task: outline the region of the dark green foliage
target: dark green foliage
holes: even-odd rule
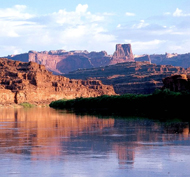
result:
[[[168,90],[156,90],[153,94],[147,95],[143,95],[127,94],[119,96],[109,96],[105,95],[93,98],[80,98],[69,100],[61,100],[55,101],[50,104],[50,107],[62,109],[72,109],[76,111],[83,111],[89,113],[100,113],[110,115],[133,116],[137,116],[156,117],[163,120],[168,119],[179,118],[185,120],[189,120],[188,115],[189,112],[188,103],[190,99],[190,94],[186,93],[172,92]]]

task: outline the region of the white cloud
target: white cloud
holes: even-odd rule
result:
[[[79,13],[85,13],[87,11],[88,7],[88,5],[87,4],[83,5],[79,4],[76,8],[76,12]]]
[[[121,24],[119,24],[118,23],[117,28],[120,28],[121,26]]]
[[[0,18],[5,18],[14,20],[15,19],[25,20],[31,18],[35,16],[33,15],[25,12],[25,11],[27,7],[24,5],[15,5],[15,6],[11,8],[1,9],[0,10]]]
[[[107,16],[107,14],[103,15],[105,14],[100,15],[96,14],[92,14],[92,13],[87,11],[88,7],[88,5],[87,4],[83,5],[79,4],[76,8],[76,10],[74,11],[69,12],[64,9],[65,10],[60,10],[57,12],[53,13],[53,17],[56,22],[61,25],[67,24],[72,25],[76,25],[83,24],[87,22],[94,22],[103,21],[105,20],[105,16]]]
[[[25,27],[29,25],[33,25],[34,23],[28,20],[36,16],[32,15],[34,14],[30,14],[25,12],[27,8],[26,6],[22,5],[16,5],[11,8],[1,9],[0,10],[0,27],[1,25],[0,32],[0,37],[18,37],[22,34],[20,34],[20,30],[25,28]]]
[[[169,46],[168,45],[168,50],[173,51],[180,51],[184,48],[182,46],[178,45],[174,45],[176,44]]]
[[[13,54],[18,54],[22,52],[22,49],[15,46],[10,46],[12,45],[7,46],[3,45],[0,45],[1,50],[2,50],[8,53]],[[0,56],[3,57],[3,56],[4,55]]]
[[[77,49],[81,50],[96,51],[105,50],[110,54],[114,53],[116,43],[132,43],[133,52],[137,54],[149,53],[181,52],[189,52],[190,46],[190,33],[189,31],[190,27],[189,18],[180,18],[176,20],[176,16],[185,17],[190,15],[177,8],[174,13],[165,12],[162,16],[160,25],[158,17],[157,20],[148,18],[146,20],[141,20],[134,23],[134,21],[130,21],[124,22],[122,18],[114,17],[114,13],[105,12],[101,13],[94,13],[88,10],[88,4],[79,4],[72,12],[65,9],[60,9],[49,14],[40,15],[36,14],[28,13],[26,5],[18,5],[11,7],[13,8],[0,9],[0,36],[1,56],[22,52],[26,52],[29,50],[35,50],[39,51],[44,50],[54,50],[59,49],[64,46],[64,50],[73,50]],[[131,15],[134,13],[126,14],[127,15]],[[167,18],[163,15],[168,15]],[[124,39],[130,39],[129,41]]]
[[[171,15],[171,13],[169,12],[165,12],[164,15]]]
[[[143,28],[150,25],[148,24],[150,23],[145,23],[145,21],[144,20],[140,20],[140,23],[136,24],[135,24],[131,27],[134,28],[140,29]]]
[[[21,5],[17,5],[11,8],[4,9],[0,9],[0,35],[1,39],[6,39],[6,43],[3,43],[0,39],[0,46],[4,46],[3,50],[1,50],[1,56],[12,54],[20,51],[37,50],[37,51],[44,50],[55,50],[61,48],[61,46],[65,46],[67,50],[83,49],[92,50],[107,50],[109,45],[114,45],[113,40],[115,40],[115,36],[107,33],[107,18],[114,15],[106,12],[102,13],[93,13],[88,10],[88,4],[83,5],[79,4],[74,11],[68,11],[65,9],[61,9],[56,12],[40,16],[41,15],[26,13],[27,6]]]
[[[127,12],[124,14],[127,16],[135,16],[135,13]]]
[[[155,39],[156,40],[146,41],[139,41],[125,40],[126,43],[131,43],[132,47],[133,50],[135,54],[150,54],[149,52],[151,51],[155,51],[159,49],[161,45],[162,45],[167,42],[165,40],[161,40]]]
[[[173,16],[182,16],[182,10],[181,10],[177,8],[175,12],[174,11]]]
[[[146,49],[151,48],[156,48],[157,46],[158,45],[167,41],[163,40],[160,40],[156,39],[155,40],[149,41],[143,41],[145,42],[141,41],[134,41],[136,42],[130,41],[133,46],[135,46],[135,48],[142,48],[142,47]],[[130,42],[128,41],[126,40],[126,42]]]
[[[183,13],[183,11],[181,9],[177,8],[175,12],[173,14],[174,17],[179,17],[184,16],[182,17],[189,16],[190,16],[190,13],[187,14]]]

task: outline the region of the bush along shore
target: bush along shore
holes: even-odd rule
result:
[[[190,119],[189,115],[190,109],[189,103],[190,99],[190,93],[186,93],[174,92],[167,90],[156,90],[153,94],[145,95],[126,94],[124,95],[109,96],[105,95],[97,97],[89,98],[78,98],[69,100],[65,100],[65,99],[52,102],[50,105],[50,107],[58,109],[72,109],[73,111],[94,114],[114,115],[117,116],[139,116],[155,118],[162,120],[174,119],[177,118],[183,120],[189,121]]]

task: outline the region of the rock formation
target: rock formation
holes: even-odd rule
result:
[[[147,61],[151,63],[150,55],[144,55],[140,56],[133,56],[135,57],[135,61],[139,61],[144,62],[142,61]]]
[[[167,53],[163,54],[145,55],[133,55],[131,44],[117,44],[116,49],[113,55],[108,55],[106,51],[96,52],[89,52],[85,50],[83,51],[78,50],[70,51],[61,50],[51,51],[41,51],[43,52],[30,51],[27,53],[15,55],[10,55],[5,58],[8,58],[14,60],[26,62],[32,61],[41,64],[45,65],[46,69],[56,74],[66,74],[72,71],[79,69],[85,69],[98,67],[102,67],[119,63],[127,62],[142,61],[140,62],[147,61],[159,65],[167,65],[180,66],[186,68],[190,67],[190,53],[185,54]]]
[[[112,86],[107,86],[102,84],[101,81],[95,80],[77,80],[71,79],[61,76],[52,75],[52,73],[46,70],[44,65],[40,65],[34,62],[28,62],[28,63],[6,59],[1,58],[0,61],[0,103],[3,104],[20,103],[24,102],[35,103],[49,103],[54,100],[65,98],[69,99],[79,97],[93,97],[103,95],[114,95],[115,93]]]
[[[131,44],[117,44],[116,47],[116,51],[114,53],[110,63],[111,65],[119,63],[128,62],[134,61],[134,58],[131,46]]]
[[[169,89],[171,91],[179,92],[186,91],[190,92],[190,75],[182,74],[178,75],[174,75],[167,77],[163,79],[163,85],[164,83],[163,89]]]
[[[108,53],[104,51],[98,52],[89,52],[85,50],[86,51],[70,51],[68,52],[64,50],[50,51],[37,52],[35,51],[30,51],[27,53],[15,55],[10,55],[6,57],[6,58],[18,61],[28,62],[31,61],[35,62],[39,64],[45,65],[46,69],[54,73],[55,74],[66,74],[72,71],[79,69],[99,67],[106,66],[112,64],[120,63],[125,62],[129,62],[134,61],[133,53],[132,52],[131,45],[129,44],[117,44],[116,46],[116,50],[113,56],[106,54]]]
[[[185,68],[186,68],[190,67],[190,53],[184,54],[170,53],[172,54],[168,53],[164,53],[166,54],[157,54],[149,55],[150,59],[150,62],[155,64],[162,65],[168,65],[179,66]],[[147,61],[146,56],[148,55],[139,55],[135,56],[135,61],[143,61],[143,59],[145,59],[144,61]]]
[[[74,72],[72,72],[64,76],[74,79],[88,79],[88,78],[101,80],[103,84],[113,85],[114,89],[117,94],[133,93],[136,94],[149,94],[154,92],[157,88],[159,89],[163,87],[162,79],[173,74],[185,74],[190,73],[190,70],[187,70],[181,67],[176,67],[168,65],[162,65],[150,64],[150,62],[128,62],[124,63],[119,64],[96,68],[90,69],[78,70]]]
[[[50,52],[44,51],[42,52],[30,51],[27,53],[15,55],[11,55],[6,57],[7,58],[18,61],[27,62],[31,61],[40,64],[45,65],[46,69],[56,74],[68,73],[68,72],[76,70],[80,68],[91,68],[96,67],[109,65],[111,58],[105,51],[97,52],[92,52],[88,53],[87,51],[70,51],[68,52],[64,50],[59,50],[55,51],[48,51]]]

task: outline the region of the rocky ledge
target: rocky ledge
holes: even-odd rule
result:
[[[174,75],[167,77],[163,79],[163,85],[164,83],[163,89],[169,89],[170,91],[181,92],[185,91],[186,92],[190,92],[190,75],[185,74],[181,74],[179,75]]]
[[[95,68],[91,69],[78,70],[65,75],[67,77],[71,79],[90,79],[88,78],[101,80],[103,84],[112,85],[113,85],[114,89],[117,94],[124,94],[128,93],[137,94],[150,94],[152,93],[156,90],[154,89],[158,89],[162,88],[163,84],[162,79],[166,77],[170,76],[174,74],[186,74],[190,73],[190,69],[185,69],[181,67],[176,67],[169,65],[160,65],[152,64],[151,65],[149,61],[145,62],[131,62],[121,63],[104,67]]]
[[[82,69],[85,68],[92,68],[96,67],[105,66],[118,63],[131,61],[135,61],[133,55],[132,49],[130,44],[117,44],[116,47],[116,51],[115,51],[113,56],[106,54],[108,53],[104,51],[98,52],[92,52],[76,50],[72,51],[59,50],[53,51],[41,51],[43,52],[30,51],[27,53],[20,54],[16,55],[10,55],[6,57],[4,58],[6,58],[18,61],[27,62],[31,61],[36,62],[36,63],[45,65],[47,70],[51,71],[55,74],[65,74],[71,72],[69,71],[74,71],[80,68]]]
[[[113,95],[115,94],[114,90],[112,86],[103,85],[101,81],[97,80],[80,80],[70,79],[63,76],[57,76],[46,70],[44,65],[41,65],[34,62],[24,62],[9,60],[11,59],[0,58],[0,103],[5,105],[6,104],[19,104],[25,102],[33,103],[34,104],[49,103],[52,101],[63,98],[70,99],[78,97],[94,97],[102,95]]]

